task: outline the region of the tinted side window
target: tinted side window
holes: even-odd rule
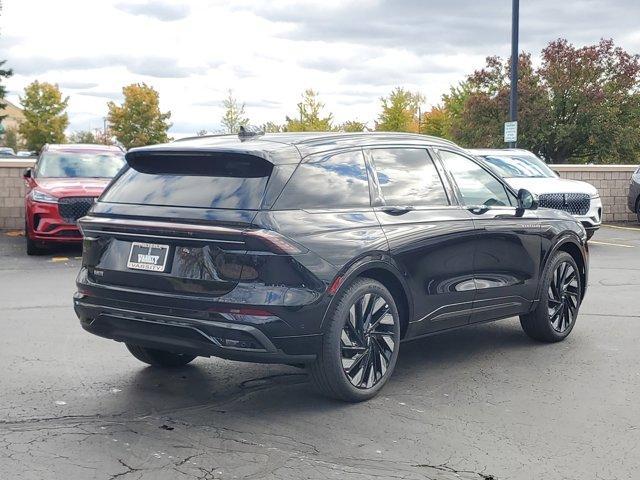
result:
[[[333,208],[369,207],[370,203],[368,179],[362,152],[358,151],[319,156],[304,162],[296,170],[278,199],[274,209],[308,209]]]
[[[394,148],[392,149],[373,149],[371,152],[375,165],[381,190],[387,205],[407,205],[438,206],[449,205],[448,200],[438,173],[426,150],[422,149]]]
[[[446,168],[451,174],[459,189],[464,205],[468,206],[475,205],[498,206],[510,206],[511,204],[509,197],[502,183],[474,162],[469,159],[458,154],[446,151],[440,151],[439,154]]]

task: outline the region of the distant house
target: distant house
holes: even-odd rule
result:
[[[4,109],[0,109],[0,117],[6,115],[6,117],[2,120],[2,124],[5,129],[13,129],[17,130],[20,123],[25,119],[23,111],[18,107],[9,101],[6,98],[1,102],[6,104],[6,107]]]

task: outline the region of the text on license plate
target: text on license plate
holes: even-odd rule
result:
[[[166,245],[153,244],[140,242],[133,242],[131,246],[127,267],[133,269],[161,272],[164,272],[167,261],[170,246]]]

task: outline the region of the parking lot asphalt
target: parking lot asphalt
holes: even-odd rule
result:
[[[325,399],[314,393],[303,370],[292,367],[257,365],[202,358],[187,367],[165,373],[139,363],[118,343],[92,336],[81,329],[71,307],[75,276],[81,262],[78,249],[64,249],[39,258],[24,255],[23,238],[0,235],[0,479],[212,479],[216,478],[295,479],[429,478],[434,479],[640,479],[640,311],[637,307],[640,288],[640,228],[623,228],[602,227],[591,243],[591,273],[587,295],[572,335],[561,344],[543,345],[527,339],[515,318],[447,333],[402,345],[396,373],[380,395],[367,403],[351,405]]]

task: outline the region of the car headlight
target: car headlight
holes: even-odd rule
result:
[[[47,203],[58,203],[58,198],[51,195],[45,192],[35,189],[33,189],[30,194],[32,200],[36,202]]]

